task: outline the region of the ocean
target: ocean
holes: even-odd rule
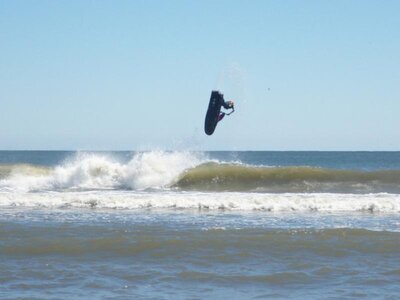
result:
[[[128,152],[21,151],[0,151],[0,299],[314,299],[351,299],[356,298],[399,299],[400,289],[400,152],[270,152],[266,151],[218,152],[164,151]]]

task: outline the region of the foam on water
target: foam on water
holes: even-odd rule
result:
[[[89,192],[52,192],[30,193],[0,192],[0,207],[6,207],[15,206],[49,208],[91,208],[114,209],[141,209],[145,208],[160,209],[171,209],[249,211],[292,212],[296,211],[303,212],[375,212],[400,213],[400,195],[396,194],[320,194],[316,193],[308,194],[298,194],[232,193],[161,192],[151,193],[146,192],[116,191],[91,191]]]

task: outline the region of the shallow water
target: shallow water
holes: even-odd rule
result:
[[[399,295],[400,289],[398,283],[400,272],[399,256],[400,242],[400,216],[391,214],[374,214],[362,213],[348,214],[247,212],[249,213],[154,210],[116,211],[92,209],[86,210],[57,209],[53,210],[9,208],[3,210],[0,222],[1,298],[23,297],[52,298],[89,298],[126,297],[163,299],[174,298],[223,298],[227,295],[240,298],[293,297],[338,298],[356,296],[380,298]]]

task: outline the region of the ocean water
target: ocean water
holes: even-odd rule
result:
[[[95,152],[29,151],[0,151],[0,299],[221,299],[229,297],[233,299],[349,299],[354,298],[397,299],[400,291],[400,152]]]

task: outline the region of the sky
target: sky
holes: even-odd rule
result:
[[[66,1],[0,0],[0,150],[311,150],[400,150],[400,1],[337,0],[333,1],[202,0],[198,1],[154,0],[132,1]],[[234,100],[236,112],[219,123],[213,136],[204,135],[204,119],[212,89],[220,90],[227,100]]]

